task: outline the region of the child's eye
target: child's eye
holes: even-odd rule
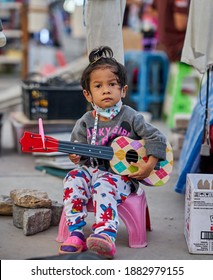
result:
[[[97,88],[100,88],[101,86],[102,85],[98,84],[94,86]]]
[[[115,86],[116,84],[117,83],[114,82],[110,83],[110,86]]]

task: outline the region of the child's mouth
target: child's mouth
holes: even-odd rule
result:
[[[113,99],[109,98],[105,98],[105,99],[102,100],[104,101],[111,101]]]

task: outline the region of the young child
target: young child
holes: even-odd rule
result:
[[[106,162],[100,159],[92,158],[70,154],[69,157],[72,162],[80,165],[75,169],[70,171],[64,179],[64,206],[68,228],[70,235],[65,242],[60,245],[59,253],[78,253],[89,249],[108,258],[112,258],[116,252],[115,241],[119,223],[118,216],[117,206],[129,196],[131,192],[136,191],[137,187],[133,181],[141,180],[148,177],[150,173],[154,168],[159,160],[164,160],[166,156],[166,138],[159,130],[145,121],[143,115],[128,106],[122,104],[122,98],[125,97],[128,87],[126,83],[126,72],[125,67],[114,59],[112,50],[105,46],[93,50],[89,56],[89,64],[82,74],[81,83],[86,100],[91,104],[94,110],[86,112],[76,123],[71,135],[71,142],[77,142],[98,145],[110,145],[113,139],[119,136],[124,135],[136,140],[143,139],[146,143],[146,150],[148,158],[147,163],[138,162],[131,165],[138,167],[138,171],[128,176],[122,176],[114,173]],[[87,215],[86,204],[91,197],[92,199],[94,208],[95,222],[92,227],[93,233],[86,239],[83,232],[83,228],[86,224],[85,219]]]

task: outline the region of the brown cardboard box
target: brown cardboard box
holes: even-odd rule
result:
[[[187,177],[186,187],[185,202],[185,223],[184,232],[189,251],[190,253],[197,254],[213,254],[213,174],[188,174]]]

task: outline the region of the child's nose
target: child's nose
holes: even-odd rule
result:
[[[103,93],[109,93],[110,91],[109,85],[108,87],[107,85],[103,87]]]

